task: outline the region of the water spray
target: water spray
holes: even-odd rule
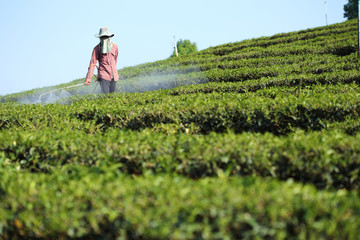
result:
[[[39,99],[32,103],[36,104],[39,103],[43,102],[41,100],[41,99],[43,96],[51,94],[55,92],[56,92],[67,89],[77,87],[84,86],[85,84],[83,83],[78,84],[69,86],[68,86],[54,90],[44,93],[39,96]],[[92,92],[92,94],[93,94],[99,82],[98,81],[98,76],[94,74],[94,75],[96,79],[97,80],[91,82],[95,82],[96,81],[97,83],[95,87]],[[98,66],[95,65],[97,68],[98,70]]]
[[[70,88],[77,87],[84,85],[82,82],[81,84],[77,84],[75,85],[69,86],[54,90],[44,93],[40,95],[38,100],[33,103],[40,103],[42,102],[41,99],[44,95],[46,95],[62,90]]]

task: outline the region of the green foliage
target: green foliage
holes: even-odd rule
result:
[[[216,46],[198,52],[164,60],[121,69],[118,93],[105,95],[80,95],[64,99],[56,104],[18,104],[25,98],[36,100],[47,88],[0,97],[0,239],[274,239],[356,239],[359,235],[360,143],[360,76],[357,55],[357,20],[350,20],[338,24]],[[68,91],[75,94],[84,90],[75,88]],[[84,80],[80,79],[61,86],[72,85]]]
[[[192,53],[194,53],[198,51],[196,43],[191,43],[190,40],[185,40],[179,39],[181,40],[177,41],[177,47],[178,55],[181,56],[186,55]],[[175,49],[174,52],[172,55],[173,58],[175,55]]]
[[[173,126],[159,125],[152,131],[146,130],[141,132],[110,130],[104,134],[98,134],[88,135],[78,131],[47,131],[43,133],[29,133],[25,131],[7,132],[11,135],[1,134],[0,148],[2,152],[2,165],[13,169],[52,173],[58,168],[68,165],[77,165],[93,167],[100,166],[106,167],[116,166],[121,173],[132,175],[142,175],[146,173],[154,173],[175,174],[194,179],[218,176],[218,172],[222,171],[232,176],[251,176],[272,177],[283,180],[293,179],[303,183],[310,183],[319,188],[334,189],[360,189],[360,179],[359,175],[360,159],[359,135],[352,136],[336,131],[330,131],[325,134],[318,132],[308,133],[298,131],[285,137],[278,137],[268,133],[263,135],[251,133],[236,134],[232,132],[220,135],[214,133],[201,137],[186,132],[173,134],[182,130]],[[167,134],[162,133],[165,129]]]
[[[344,17],[348,19],[357,19],[358,17],[359,12],[358,5],[358,0],[348,0],[348,2],[345,6],[344,4]]]
[[[263,238],[280,239],[298,238],[305,239],[312,238],[355,239],[359,233],[359,203],[357,194],[341,190],[337,192],[320,192],[310,186],[303,186],[292,181],[282,182],[269,179],[249,178],[229,178],[223,173],[219,171],[219,177],[194,181],[180,177],[159,174],[155,176],[149,175],[140,178],[121,175],[109,169],[97,168],[71,167],[58,170],[51,175],[12,172],[0,170],[1,178],[0,232],[5,239],[49,238],[124,239],[243,239]]]

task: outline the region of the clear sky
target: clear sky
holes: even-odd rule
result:
[[[133,66],[143,63],[166,59],[170,56],[173,50],[173,36],[177,39],[188,39],[197,44],[199,50],[205,49],[212,46],[280,33],[301,30],[326,25],[325,13],[327,12],[328,25],[345,21],[343,7],[349,1],[345,0],[328,0],[325,5],[323,0],[181,0],[177,1],[163,0],[110,0],[104,1],[82,0],[3,0],[0,9],[1,52],[0,65],[0,95],[12,93],[69,82],[76,79],[85,77],[93,48],[99,41],[94,35],[98,33],[101,27],[108,26],[115,35],[113,40],[119,47],[118,69],[128,66]]]

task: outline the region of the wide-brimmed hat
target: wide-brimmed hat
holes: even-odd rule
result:
[[[104,28],[100,28],[99,34],[94,34],[96,35],[94,36],[99,38],[104,36],[113,37],[114,35],[115,34],[111,34],[110,29],[107,27],[102,27]]]

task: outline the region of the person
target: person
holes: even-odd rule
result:
[[[98,80],[100,83],[101,89],[101,93],[110,93],[115,92],[116,86],[116,82],[119,78],[118,72],[116,67],[117,63],[118,53],[118,49],[117,45],[113,43],[111,39],[115,35],[110,32],[110,30],[107,26],[100,29],[99,33],[94,36],[100,38],[100,43],[94,47],[91,58],[90,63],[86,77],[84,85],[89,85],[95,69],[97,62],[99,62],[98,73]]]

